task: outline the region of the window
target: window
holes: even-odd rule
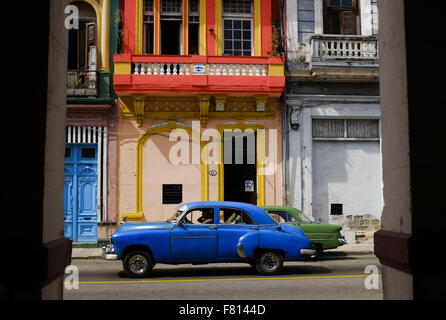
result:
[[[199,0],[189,0],[189,14],[188,37],[189,41],[188,46],[188,53],[191,55],[199,55]]]
[[[379,119],[313,119],[313,124],[312,128],[313,138],[320,139],[368,139],[375,140],[380,138]]]
[[[231,56],[252,56],[252,23],[253,19],[252,0],[223,0],[223,54]]]
[[[81,158],[94,159],[96,156],[96,149],[94,148],[82,148],[81,151]]]
[[[162,204],[178,204],[182,202],[182,184],[163,184],[162,187]]]
[[[160,16],[161,24],[161,54],[177,55],[181,54],[182,26],[182,0],[161,0],[161,12]]]
[[[254,224],[254,222],[250,216],[246,213],[242,211],[236,209],[232,209],[226,208],[224,209],[220,209],[220,223],[223,224]]]
[[[324,33],[329,34],[336,34],[351,35],[360,34],[360,18],[358,4],[359,0],[323,0],[324,20]]]
[[[342,215],[343,213],[343,206],[342,204],[332,203],[331,205],[331,209],[330,214],[333,215]]]
[[[154,41],[153,36],[154,38],[154,27],[153,4],[153,0],[144,0],[144,6],[143,29],[143,43],[144,53],[147,54],[153,54],[154,52]]]
[[[94,9],[90,5],[83,3],[77,3],[76,5],[79,10],[79,29],[69,29],[68,70],[96,71],[97,67],[97,56],[96,33],[96,17]]]
[[[296,222],[296,220],[293,216],[286,212],[280,211],[268,211],[269,215],[273,218],[274,221],[278,223],[289,222]]]
[[[193,209],[189,211],[185,214],[181,220],[181,222],[185,223],[186,224],[214,224],[214,209],[212,208],[196,208],[198,209]]]

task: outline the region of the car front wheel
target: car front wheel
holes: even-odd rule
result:
[[[277,252],[273,251],[263,251],[258,254],[256,258],[255,264],[257,271],[261,274],[265,275],[269,275],[276,274],[280,272],[283,266],[283,258],[281,254]]]
[[[125,270],[130,277],[134,278],[143,277],[147,275],[151,270],[154,264],[152,259],[150,255],[146,252],[142,251],[133,251],[126,255],[125,260],[124,258],[123,265]]]

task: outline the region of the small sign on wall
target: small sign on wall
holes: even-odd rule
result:
[[[254,192],[254,181],[252,180],[245,180],[245,192]]]
[[[193,74],[196,75],[205,75],[206,73],[206,65],[201,63],[197,64],[193,64]]]

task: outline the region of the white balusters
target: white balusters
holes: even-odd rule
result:
[[[154,65],[153,75],[158,75],[159,73],[159,65],[160,64],[156,63]]]
[[[252,76],[254,75],[254,70],[253,72],[254,66],[253,65],[249,65],[249,74],[247,75]]]
[[[139,74],[139,66],[140,64],[139,63],[135,63],[134,66],[134,73],[132,74]]]
[[[231,63],[229,66],[229,75],[232,75],[230,76],[234,75],[233,71],[233,67],[234,67]]]
[[[351,58],[356,59],[362,58],[363,59],[375,59],[378,57],[376,40],[367,40],[343,38],[341,37],[338,39],[312,39],[317,42],[318,49],[316,52],[318,57],[329,58],[343,58],[347,59]]]
[[[219,64],[209,64],[207,68],[207,74],[211,76],[215,75],[218,76],[267,76],[267,65],[261,64]],[[191,75],[191,64],[175,63],[138,63],[134,62],[132,67],[133,67],[133,75]],[[358,49],[358,53],[355,53],[356,44],[352,44],[348,43],[345,47],[349,52],[344,54],[344,56],[355,56],[360,54],[363,56],[373,56],[373,44],[369,44],[357,43],[361,50]],[[321,53],[333,56],[335,51],[331,49],[324,51],[321,48]],[[330,43],[329,47],[333,45]]]
[[[242,76],[247,76],[247,65],[243,64],[245,65],[242,65]]]
[[[238,64],[236,64],[235,69],[235,75],[238,76],[240,75],[240,65]]]

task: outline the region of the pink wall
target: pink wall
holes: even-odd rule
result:
[[[143,210],[145,221],[158,221],[168,219],[174,212],[174,208],[178,205],[162,205],[162,183],[183,184],[183,202],[196,201],[201,201],[201,166],[197,164],[172,164],[169,160],[169,151],[176,142],[170,141],[168,131],[150,137],[145,143],[143,150]],[[118,120],[118,145],[119,151],[118,168],[118,214],[125,212],[134,212],[136,208],[136,147],[139,137],[148,130],[151,125],[168,121],[146,119],[142,128],[137,128],[135,120]],[[274,174],[265,176],[265,205],[282,205],[282,171],[281,126],[280,105],[278,102],[276,110],[277,114],[275,120],[248,120],[266,127],[266,144],[265,151],[267,156],[269,151],[268,129],[277,129],[277,138],[275,142],[277,149],[277,169]],[[218,176],[208,176],[209,200],[218,200]],[[208,123],[207,128],[217,128],[217,125],[233,120],[214,120],[210,119]],[[177,122],[192,125],[192,119],[178,119]],[[208,170],[217,169],[216,165],[210,164]],[[202,133],[206,128],[201,128]]]

